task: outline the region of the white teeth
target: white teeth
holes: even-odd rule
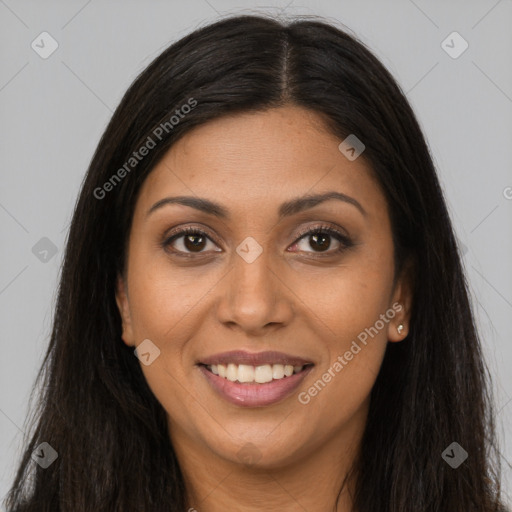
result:
[[[273,379],[282,379],[284,376],[284,366],[281,364],[276,364],[275,366],[274,364],[272,368],[273,372]]]
[[[273,377],[272,367],[271,366],[267,364],[268,365],[259,366],[255,368],[254,377],[255,382],[260,383],[264,383],[272,381]]]
[[[231,363],[227,365],[219,364],[206,367],[214,374],[233,382],[237,381],[241,383],[252,383],[256,382],[261,384],[288,377],[303,370],[304,366],[297,366],[277,364],[272,365],[268,364],[258,366],[244,365],[237,365]]]
[[[254,382],[255,370],[253,366],[245,365],[239,365],[238,368],[238,381],[241,382]]]
[[[226,374],[226,378],[231,381],[233,382],[237,380],[238,376],[238,366],[234,364],[228,364]]]

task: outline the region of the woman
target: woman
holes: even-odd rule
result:
[[[7,509],[21,512],[286,510],[331,511],[500,511],[500,482],[489,385],[454,234],[432,160],[414,114],[392,76],[359,40],[338,28],[318,20],[298,20],[286,25],[266,17],[243,16],[225,19],[187,35],[156,58],[129,88],[101,139],[84,182],[70,228],[50,346],[43,365],[45,384],[37,424],[7,501]]]

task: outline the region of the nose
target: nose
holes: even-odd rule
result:
[[[264,252],[257,259],[249,263],[235,253],[231,270],[227,275],[224,287],[221,291],[222,295],[217,310],[218,320],[231,329],[238,329],[254,336],[260,336],[289,324],[293,316],[294,311],[292,302],[293,294],[278,270],[271,269],[270,260]]]

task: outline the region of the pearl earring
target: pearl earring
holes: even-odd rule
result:
[[[397,327],[397,330],[399,334],[401,334],[404,327],[404,325],[403,324],[399,324]]]

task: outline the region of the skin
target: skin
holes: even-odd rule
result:
[[[263,112],[240,114],[208,122],[188,133],[174,145],[144,181],[135,208],[130,236],[125,277],[118,279],[116,299],[123,321],[123,341],[133,348],[148,338],[160,349],[160,355],[149,365],[140,364],[151,390],[169,415],[169,433],[185,478],[190,506],[202,512],[274,510],[320,512],[332,509],[344,477],[356,455],[366,422],[370,395],[388,342],[399,342],[407,336],[410,311],[410,281],[401,276],[393,287],[394,269],[392,235],[386,200],[363,155],[350,162],[338,149],[341,140],[327,132],[318,114],[300,107],[288,106]],[[342,370],[306,405],[299,402],[296,393],[271,406],[245,408],[229,403],[213,390],[195,363],[208,355],[240,348],[250,352],[278,350],[308,359],[315,365],[298,391],[308,390],[349,348],[360,333],[371,326],[397,301],[403,306]],[[309,209],[278,220],[278,206],[301,195],[337,191],[356,199],[367,213],[363,214],[353,204],[330,199]],[[162,198],[181,195],[196,196],[218,202],[229,211],[230,219],[221,219],[188,206],[170,203],[147,215],[148,210]],[[339,228],[355,245],[337,253],[342,242],[327,236],[328,249],[323,251],[310,234],[298,240],[299,230],[327,223]],[[165,248],[161,245],[175,227],[198,226],[209,234],[196,253],[183,235]],[[235,250],[248,235],[254,238],[264,250],[256,260],[248,264]],[[338,511],[351,511],[350,481],[341,496]],[[249,465],[241,461],[240,449],[251,452]],[[192,256],[188,258],[176,255],[179,250]],[[400,323],[405,326],[400,335],[396,329]]]

